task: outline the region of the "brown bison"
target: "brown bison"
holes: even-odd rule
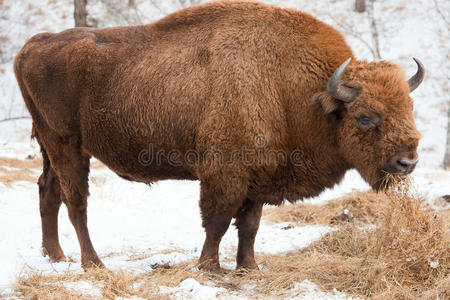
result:
[[[167,179],[201,180],[200,208],[206,235],[199,266],[211,270],[220,270],[218,255],[219,244],[233,217],[238,230],[237,267],[256,268],[253,247],[264,203],[280,205],[285,199],[291,202],[315,195],[339,182],[347,170],[355,168],[374,189],[381,189],[386,173],[402,175],[410,174],[417,162],[417,148],[420,135],[413,120],[413,102],[409,95],[422,81],[425,72],[419,60],[417,73],[407,81],[400,66],[387,62],[370,62],[357,60],[339,32],[308,14],[291,9],[284,9],[256,2],[238,1],[221,1],[184,9],[148,25],[102,29],[74,28],[55,34],[48,33],[38,34],[29,40],[15,59],[15,73],[25,102],[33,120],[33,135],[40,144],[43,158],[43,172],[38,181],[43,238],[43,250],[54,262],[65,258],[58,240],[57,217],[61,202],[65,203],[79,240],[83,267],[102,266],[89,237],[86,213],[88,190],[89,159],[94,156],[119,175],[129,180],[147,183]]]

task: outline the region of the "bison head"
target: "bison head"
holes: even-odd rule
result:
[[[350,64],[351,59],[347,59],[334,73],[329,81],[328,90],[317,98],[327,115],[333,119],[336,127],[339,152],[350,165],[356,168],[365,180],[376,190],[386,187],[392,181],[385,178],[404,177],[413,171],[418,161],[417,149],[420,135],[416,128],[413,115],[413,101],[409,94],[418,87],[424,77],[424,68],[418,59],[414,59],[418,66],[418,70],[412,78],[406,80],[402,69],[397,65],[387,62],[375,62],[355,61]],[[385,176],[391,174],[395,176]]]

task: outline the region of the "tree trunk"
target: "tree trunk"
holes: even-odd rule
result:
[[[449,106],[447,111],[448,113],[447,137],[446,142],[446,149],[444,159],[444,167],[445,169],[449,169],[450,167],[450,106]]]
[[[375,11],[374,2],[377,0],[369,0],[368,16],[370,23],[371,34],[372,40],[372,45],[374,57],[375,60],[381,60],[381,57],[379,35],[375,18]]]
[[[87,27],[87,9],[86,11],[87,0],[74,0],[74,11],[75,27]]]
[[[355,11],[361,13],[366,11],[366,5],[365,0],[355,0]]]

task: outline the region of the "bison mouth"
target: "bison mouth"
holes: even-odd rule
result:
[[[404,158],[404,152],[400,152],[388,159],[386,163],[371,175],[369,170],[369,175],[367,179],[366,179],[373,189],[377,191],[387,190],[401,185],[408,184],[409,175],[413,172],[417,164],[418,159],[410,159]]]
[[[378,191],[376,192],[385,191],[391,189],[397,186],[400,186],[406,183],[407,185],[409,177],[408,175],[411,173],[404,174],[406,173],[392,173],[383,169],[376,173],[379,173],[374,177],[376,178],[373,182],[369,182],[373,190]]]

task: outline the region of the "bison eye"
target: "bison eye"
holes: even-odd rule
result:
[[[368,117],[364,115],[363,115],[359,117],[358,116],[357,120],[361,125],[365,126],[369,126],[374,125],[374,121]]]
[[[371,112],[364,114],[360,114],[356,116],[357,125],[362,131],[366,132],[374,128],[380,123],[382,118],[381,115],[375,112]]]

